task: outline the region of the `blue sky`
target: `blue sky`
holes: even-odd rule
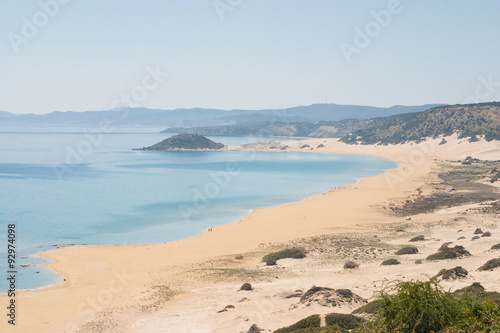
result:
[[[122,0],[42,0],[36,1],[0,0],[0,110],[16,113],[47,113],[53,111],[103,110],[125,105],[167,109],[199,107],[229,109],[251,109],[278,108],[319,103],[353,104],[382,106],[500,100],[500,1],[422,0],[417,1],[251,0],[188,0],[184,1]]]

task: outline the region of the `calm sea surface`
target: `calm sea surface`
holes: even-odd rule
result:
[[[251,209],[277,206],[329,190],[335,187],[355,182],[357,177],[373,176],[396,166],[395,162],[373,157],[345,155],[292,153],[218,152],[151,152],[130,150],[159,142],[170,135],[159,132],[161,128],[119,128],[103,133],[92,129],[60,127],[8,127],[0,125],[0,245],[0,272],[7,273],[7,225],[14,223],[16,227],[16,268],[18,272],[17,289],[33,289],[55,283],[60,276],[40,266],[19,267],[22,264],[42,262],[31,255],[62,245],[81,244],[152,244],[184,239],[203,233],[210,226],[227,224],[248,214]],[[232,145],[268,140],[273,138],[245,138],[211,137],[214,141]],[[6,278],[0,280],[0,294],[8,291]]]

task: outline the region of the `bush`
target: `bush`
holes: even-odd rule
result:
[[[452,269],[443,269],[438,273],[436,277],[441,277],[446,280],[449,279],[454,279],[458,278],[465,277],[468,275],[468,271],[460,266],[458,266]]]
[[[306,255],[305,249],[301,248],[290,248],[280,251],[271,253],[263,257],[261,261],[266,262],[267,265],[276,265],[277,260],[287,258],[291,258],[300,259],[305,257]]]
[[[402,264],[396,259],[388,259],[384,261],[380,264],[383,265],[397,265]]]
[[[492,259],[486,262],[485,264],[478,268],[478,272],[479,271],[493,270],[495,268],[500,267],[500,259],[498,258],[494,258],[496,259]]]
[[[436,332],[453,323],[458,319],[459,315],[457,311],[456,299],[451,294],[444,292],[434,279],[426,282],[400,282],[386,292],[382,290],[380,308],[378,312],[377,327],[383,329],[387,332],[397,331],[406,332],[426,333],[432,331]]]
[[[334,289],[325,287],[318,287],[314,286],[307,290],[301,298],[301,302],[305,300],[312,295],[319,291],[334,291]]]
[[[413,247],[409,246],[411,247],[405,247],[399,250],[394,254],[398,255],[415,254],[417,254],[419,252],[417,248],[418,247]]]
[[[464,246],[458,245],[453,248],[447,248],[441,251],[434,254],[428,256],[426,260],[436,260],[453,259],[464,256],[468,256],[472,255],[463,247]]]
[[[341,296],[345,298],[353,298],[354,295],[350,289],[337,289],[336,292]]]
[[[474,282],[469,286],[459,289],[454,292],[457,294],[461,294],[466,293],[477,294],[481,293],[485,291],[485,288],[478,282]]]
[[[247,333],[257,333],[261,332],[261,329],[255,324],[253,324],[249,329]]]
[[[354,269],[359,267],[359,264],[353,261],[349,261],[344,264],[344,269]]]
[[[252,286],[250,286],[252,285],[248,283],[244,283],[240,288],[240,290],[249,291],[253,290]]]
[[[500,243],[498,244],[496,244],[491,247],[491,250],[500,250]]]
[[[482,237],[491,237],[492,233],[491,235],[491,232],[487,231],[488,232],[484,232],[481,236]]]
[[[411,241],[409,242],[425,241],[425,239],[424,235],[420,235],[418,236],[414,237],[408,241]]]
[[[360,324],[364,322],[363,318],[350,314],[330,313],[325,316],[325,321],[327,326],[334,326],[350,330],[358,327]]]
[[[480,228],[476,228],[476,231],[475,229],[474,234],[482,234],[483,232]]]
[[[372,301],[352,311],[352,314],[358,314],[362,313],[373,314],[379,309],[381,301],[378,299],[373,301]]]
[[[416,281],[395,283],[385,288],[381,293],[379,298],[380,304],[379,310],[375,312],[372,321],[353,331],[359,333],[393,333],[397,332],[406,333],[421,333],[434,332],[439,333],[500,332],[500,305],[496,300],[500,301],[500,293],[491,293],[483,292],[484,288],[477,283],[475,288],[479,287],[479,291],[476,295],[469,292],[453,293],[445,292],[434,279],[424,282]]]
[[[305,318],[292,325],[277,330],[273,332],[276,333],[288,333],[296,331],[302,329],[315,328],[320,327],[321,323],[321,320],[320,315],[316,314]]]

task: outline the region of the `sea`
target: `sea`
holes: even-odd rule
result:
[[[395,162],[381,158],[355,155],[287,152],[164,152],[133,150],[154,144],[174,134],[161,133],[161,127],[114,127],[110,128],[75,126],[11,126],[0,124],[0,275],[0,295],[8,291],[7,271],[16,271],[16,289],[37,289],[57,283],[63,277],[43,266],[29,265],[50,262],[33,255],[62,246],[108,244],[153,244],[180,240],[203,234],[209,227],[227,224],[244,217],[253,209],[279,206],[355,182],[356,178],[374,176],[397,166]],[[208,137],[229,146],[283,138],[253,137]],[[13,245],[15,260],[9,268],[8,244]],[[13,229],[15,237],[9,235],[9,229]]]

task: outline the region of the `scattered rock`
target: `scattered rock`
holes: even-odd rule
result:
[[[343,267],[345,269],[354,269],[359,267],[359,264],[353,261],[349,261],[345,263]]]
[[[424,235],[420,235],[418,236],[414,237],[408,241],[412,242],[423,241],[425,241],[426,240]]]
[[[467,251],[463,246],[459,245],[456,246],[452,248],[447,248],[441,251],[434,254],[428,256],[426,260],[436,260],[453,259],[458,258],[464,256],[471,256],[470,252]]]
[[[443,269],[438,273],[436,277],[440,277],[445,280],[456,279],[463,278],[467,276],[468,275],[468,271],[460,266],[450,269]]]
[[[388,265],[397,265],[402,264],[396,259],[388,259],[384,261],[380,264],[385,266]]]
[[[240,288],[240,290],[249,291],[253,290],[252,286],[250,286],[252,285],[248,283],[244,283]]]
[[[405,247],[401,249],[394,253],[397,255],[418,254],[417,253],[419,252],[417,248],[418,247],[414,247],[410,246],[411,247]]]

